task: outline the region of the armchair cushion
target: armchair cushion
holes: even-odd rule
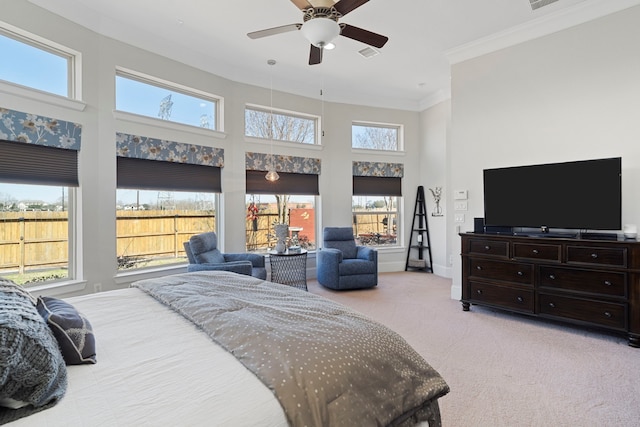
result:
[[[357,250],[352,229],[349,227],[326,227],[323,232],[324,248],[334,248],[340,250],[343,254],[344,258],[357,258]]]
[[[250,261],[236,261],[232,262],[218,263],[212,264],[208,263],[194,264],[189,264],[187,268],[187,272],[217,270],[228,271],[251,276],[252,274],[252,265]]]

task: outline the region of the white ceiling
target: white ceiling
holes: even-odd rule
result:
[[[235,81],[268,87],[273,70],[273,88],[318,99],[321,87],[327,101],[415,110],[420,110],[449,96],[450,64],[495,49],[574,25],[638,4],[640,0],[560,0],[533,11],[528,0],[371,0],[342,18],[341,22],[388,36],[389,40],[377,56],[367,59],[357,53],[368,45],[343,37],[336,39],[336,49],[325,52],[322,65],[308,66],[309,45],[300,32],[295,31],[254,40],[248,38],[246,33],[273,27],[302,22],[302,12],[289,0],[28,0],[33,3],[102,34],[174,59]],[[272,71],[267,64],[267,59],[275,59],[278,63]]]

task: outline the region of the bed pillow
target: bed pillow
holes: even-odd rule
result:
[[[56,404],[64,396],[67,385],[67,373],[65,363],[52,332],[36,309],[36,299],[21,287],[10,281],[0,278],[0,424],[4,424],[50,407]]]
[[[92,327],[88,319],[77,311],[74,306],[65,301],[50,297],[39,297],[37,303],[37,307],[40,314],[50,327],[58,343],[66,364],[69,365],[92,364],[96,363],[96,355],[95,340]]]

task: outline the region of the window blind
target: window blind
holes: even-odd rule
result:
[[[79,187],[78,174],[78,151],[58,148],[47,146],[1,140],[0,145],[0,181],[23,184],[32,184],[75,187]]]
[[[353,176],[353,196],[396,196],[401,197],[402,195],[401,187],[402,181],[402,177],[388,177],[366,176]]]
[[[314,174],[303,174],[279,172],[279,180],[272,182],[265,180],[265,171],[246,170],[246,194],[277,194],[300,195],[319,195],[318,175]]]
[[[221,168],[208,166],[133,158],[117,157],[117,188],[171,191],[216,192],[221,192]]]

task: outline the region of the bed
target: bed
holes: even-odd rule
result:
[[[67,387],[63,397],[52,406],[11,422],[10,426],[119,426],[138,425],[329,426],[422,425],[437,426],[441,424],[438,400],[450,390],[442,377],[396,333],[350,309],[319,296],[283,285],[229,272],[211,271],[175,275],[135,282],[130,288],[65,299],[86,318],[94,331],[96,363],[66,366]]]

